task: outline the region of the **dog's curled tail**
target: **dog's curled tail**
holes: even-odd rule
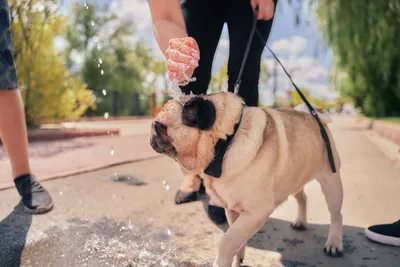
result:
[[[332,118],[330,114],[324,109],[318,106],[311,104],[311,105],[315,110],[317,112],[318,116],[323,124],[327,124],[332,122]],[[305,104],[300,104],[294,108],[295,110],[305,112],[309,114],[311,114],[308,108]]]

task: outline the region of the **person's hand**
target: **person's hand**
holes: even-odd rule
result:
[[[193,38],[189,37],[183,38],[174,38],[169,41],[169,46],[165,53],[165,55],[167,60],[166,64],[166,68],[168,73],[168,79],[171,81],[181,82],[187,80],[183,74],[184,72],[187,77],[192,77],[195,68],[198,67],[198,62],[200,58],[200,52],[197,43]]]
[[[274,15],[274,9],[275,5],[273,1],[274,0],[251,0],[251,5],[253,9],[253,10],[257,15],[257,19],[260,20],[270,20]],[[256,11],[256,7],[258,4],[258,12]]]

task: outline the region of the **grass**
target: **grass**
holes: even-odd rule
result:
[[[360,114],[358,114],[357,117],[358,118],[360,119],[365,118],[365,119],[368,118],[370,119],[383,121],[390,122],[396,124],[400,124],[400,117],[378,117],[380,118],[376,117],[368,117],[364,115]]]
[[[400,124],[400,117],[385,117],[381,118],[378,118],[376,119],[381,120],[394,123],[399,124]]]

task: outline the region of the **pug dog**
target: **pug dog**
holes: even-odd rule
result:
[[[218,252],[213,267],[239,267],[244,259],[246,243],[265,223],[274,210],[291,195],[297,200],[298,206],[297,217],[291,225],[296,230],[306,229],[307,219],[307,198],[303,189],[308,182],[315,178],[320,184],[330,213],[330,229],[324,249],[325,253],[331,256],[341,256],[343,251],[342,236],[342,219],[341,210],[343,194],[340,172],[340,159],[331,133],[327,125],[331,121],[329,113],[315,106],[321,122],[328,134],[337,172],[332,171],[328,159],[328,153],[317,122],[304,104],[292,109],[246,107],[240,97],[228,92],[219,93],[192,97],[184,96],[177,100],[168,101],[152,123],[150,144],[155,151],[166,155],[175,160],[185,173],[201,176],[210,198],[210,204],[225,208],[229,228],[220,240]]]

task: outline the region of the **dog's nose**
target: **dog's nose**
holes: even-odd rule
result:
[[[155,131],[157,136],[161,136],[167,129],[167,126],[157,121],[156,120],[154,127],[155,127]]]

